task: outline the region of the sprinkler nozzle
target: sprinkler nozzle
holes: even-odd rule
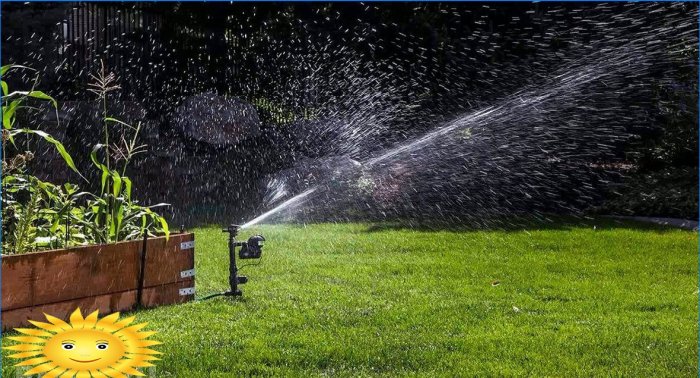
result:
[[[230,235],[234,237],[237,236],[239,229],[240,231],[240,226],[235,224],[231,224],[226,228],[222,229],[222,232],[226,232],[232,234]]]

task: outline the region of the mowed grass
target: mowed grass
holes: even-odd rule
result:
[[[244,298],[221,298],[136,312],[137,320],[149,322],[148,328],[158,332],[153,338],[162,341],[163,360],[147,373],[156,377],[331,376],[359,377],[364,376],[621,376],[698,376],[698,240],[695,232],[659,228],[597,219],[578,226],[536,227],[513,231],[424,231],[359,224],[276,225],[242,231],[244,237],[261,231],[267,239],[261,265],[242,269],[250,280],[243,288]],[[196,282],[198,297],[226,289],[228,272],[226,237],[218,227],[196,229]],[[12,373],[5,358],[3,373]]]

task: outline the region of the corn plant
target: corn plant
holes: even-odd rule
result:
[[[108,148],[104,145],[98,144],[93,149],[91,156],[92,163],[101,171],[101,186],[100,195],[90,195],[85,211],[80,219],[73,219],[84,226],[85,230],[90,233],[90,237],[101,242],[109,242],[123,240],[131,240],[140,238],[147,234],[153,236],[160,233],[169,236],[169,229],[166,220],[152,209],[168,205],[164,203],[150,206],[141,206],[133,200],[131,195],[132,183],[128,177],[121,174],[115,169],[110,169],[98,159],[98,151]]]
[[[152,209],[168,205],[140,206],[132,197],[132,182],[125,174],[129,164],[135,156],[145,151],[146,146],[137,144],[140,125],[134,127],[115,118],[107,116],[107,93],[117,88],[114,75],[105,73],[104,66],[91,90],[96,92],[103,106],[105,142],[94,147],[90,157],[93,164],[100,172],[100,193],[96,194],[80,191],[77,185],[68,183],[57,185],[43,181],[27,173],[26,166],[33,158],[33,152],[27,151],[8,156],[8,145],[18,150],[14,139],[20,135],[36,136],[53,145],[68,167],[80,175],[84,179],[63,144],[44,131],[17,127],[17,112],[26,107],[30,99],[50,102],[57,111],[57,102],[45,93],[34,89],[39,80],[37,75],[31,90],[10,92],[6,82],[1,80],[3,97],[2,102],[3,121],[2,138],[2,235],[3,253],[23,253],[36,250],[137,239],[147,235],[169,234],[168,223]],[[29,67],[16,66],[2,66],[1,76],[14,69],[33,70]],[[119,126],[121,131],[120,137],[110,139],[110,129],[113,124]]]
[[[37,75],[30,91],[11,91],[5,80],[0,81],[3,95],[2,102],[3,123],[2,134],[2,164],[3,174],[2,183],[3,253],[22,253],[33,250],[63,246],[70,243],[70,238],[63,237],[60,218],[62,214],[52,210],[52,193],[56,192],[55,186],[26,173],[26,166],[34,157],[33,152],[27,151],[8,157],[8,147],[12,146],[16,150],[15,138],[20,135],[37,136],[54,146],[69,168],[79,174],[72,158],[62,143],[43,131],[24,128],[16,128],[18,111],[28,107],[28,101],[32,99],[50,102],[57,109],[55,100],[43,92],[35,89],[38,79]],[[0,74],[4,75],[14,69],[33,70],[25,66],[10,65],[0,68]]]
[[[152,235],[161,233],[168,237],[169,229],[166,220],[152,209],[169,205],[164,203],[150,206],[142,206],[132,199],[132,182],[126,175],[128,165],[136,155],[145,152],[147,146],[137,143],[141,125],[134,126],[108,115],[107,98],[109,92],[119,89],[116,76],[107,72],[102,61],[100,73],[92,75],[94,82],[90,84],[90,91],[96,94],[103,111],[104,143],[95,145],[90,156],[91,161],[100,173],[100,195],[92,195],[86,206],[87,210],[80,222],[90,231],[93,238],[102,242],[137,239],[147,234]],[[118,138],[112,137],[111,127],[116,126],[120,132]],[[118,169],[121,162],[121,170]]]

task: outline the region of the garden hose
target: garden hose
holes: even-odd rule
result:
[[[202,298],[195,300],[198,301],[202,301],[206,300],[220,296],[225,296],[227,292],[219,292],[221,293],[216,293],[208,295]]]

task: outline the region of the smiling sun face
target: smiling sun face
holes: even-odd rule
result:
[[[45,345],[43,350],[45,356],[59,366],[69,367],[75,370],[99,370],[110,367],[123,357],[126,349],[124,343],[117,337],[112,334],[102,331],[81,329],[64,332],[49,339]]]
[[[119,320],[119,313],[115,313],[98,320],[97,310],[84,318],[78,308],[70,317],[70,324],[55,317],[45,314],[49,323],[29,321],[40,329],[27,329],[19,328],[14,330],[28,336],[15,336],[6,338],[22,343],[2,348],[18,352],[8,357],[26,359],[14,366],[34,366],[23,375],[43,374],[43,378],[48,378],[61,376],[94,377],[123,377],[127,374],[141,376],[145,375],[135,368],[155,366],[147,361],[159,359],[153,355],[161,353],[147,347],[161,343],[159,341],[145,340],[156,332],[140,332],[147,325],[143,323],[129,326],[133,321],[133,317]]]

